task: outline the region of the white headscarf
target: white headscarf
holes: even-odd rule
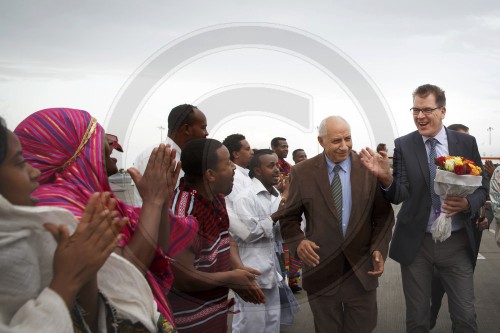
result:
[[[48,287],[52,279],[52,261],[57,244],[52,235],[42,226],[46,223],[65,224],[72,233],[78,222],[71,212],[60,208],[50,207],[30,207],[13,205],[0,195],[0,332],[73,332],[73,327],[69,312],[62,298]],[[129,319],[133,322],[141,321],[149,331],[155,332],[158,315],[153,296],[145,278],[132,264],[122,257],[112,254],[98,273],[98,281],[99,289],[116,309],[118,318]],[[105,324],[100,321],[99,332],[105,332]]]

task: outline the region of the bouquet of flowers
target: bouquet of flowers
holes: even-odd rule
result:
[[[449,196],[453,196],[464,197],[474,192],[482,183],[481,168],[472,161],[463,157],[455,156],[442,156],[435,159],[435,164],[437,165],[436,176],[434,182],[434,190],[436,194],[440,196],[442,201]],[[445,241],[451,234],[451,217],[446,217],[446,212],[442,211],[431,227],[431,232],[434,240]]]

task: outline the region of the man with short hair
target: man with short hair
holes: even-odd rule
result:
[[[379,154],[382,150],[383,151],[387,153],[387,147],[385,143],[379,143],[377,146],[376,150]]]
[[[254,153],[245,137],[240,134],[232,134],[225,138],[223,142],[229,152],[231,161],[235,164],[235,172],[232,192],[226,196],[226,206],[230,221],[230,233],[244,239],[248,236],[249,231],[234,212],[233,205],[235,199],[241,191],[251,186],[252,182],[249,176],[249,171],[247,167]]]
[[[225,138],[223,142],[229,152],[231,161],[234,163],[236,168],[232,192],[225,198],[234,199],[238,193],[249,185],[251,181],[248,175],[249,171],[247,167],[254,153],[245,137],[240,134],[232,134]]]
[[[170,111],[168,118],[168,132],[167,137],[163,143],[170,145],[171,149],[175,149],[176,153],[176,160],[180,161],[181,152],[185,145],[190,141],[196,139],[208,137],[207,126],[207,120],[203,112],[201,111],[195,106],[188,104],[183,104],[175,107]],[[134,167],[139,170],[142,175],[145,170],[152,150],[159,145],[150,146],[137,156],[134,162]],[[137,190],[134,189],[136,205],[142,205],[142,200]],[[182,170],[179,176],[179,180],[183,177],[184,173]]]
[[[438,271],[448,296],[450,314],[452,318],[455,332],[478,332],[474,302],[473,269],[477,256],[477,246],[474,232],[477,214],[487,197],[487,180],[483,175],[483,185],[472,194],[465,197],[447,197],[442,202],[434,190],[434,177],[436,173],[435,158],[448,155],[466,157],[482,167],[481,160],[475,137],[447,129],[443,124],[446,113],[446,101],[445,92],[436,85],[425,84],[417,88],[413,93],[413,105],[411,111],[417,130],[395,140],[393,165],[394,171],[390,171],[387,154],[380,155],[368,148],[361,151],[362,161],[381,182],[385,197],[394,204],[402,203],[390,248],[390,257],[400,263],[403,287],[406,303],[406,332],[429,332],[430,314],[431,282],[434,268]],[[441,210],[446,212],[448,217],[452,217],[452,235],[443,242],[436,242],[432,239],[431,228]]]
[[[276,137],[271,140],[271,148],[274,152],[278,156],[279,162],[280,173],[287,175],[289,174],[291,166],[285,159],[287,156],[289,147],[286,138],[280,137]]]
[[[235,309],[236,313],[233,317],[232,332],[236,333],[245,332],[280,332],[280,306],[279,283],[281,278],[277,271],[279,264],[275,252],[274,241],[279,234],[279,225],[273,215],[280,207],[281,197],[279,193],[274,187],[279,181],[278,156],[268,149],[264,149],[257,152],[250,161],[249,170],[249,175],[251,179],[251,184],[240,192],[234,201],[234,210],[239,218],[249,231],[248,235],[244,238],[234,236],[239,248],[241,260],[245,266],[252,267],[262,272],[257,281],[266,298],[265,304],[254,304],[246,302],[238,296]]]
[[[227,315],[231,305],[228,301],[228,292],[230,288],[247,302],[262,303],[266,300],[255,280],[261,272],[244,266],[240,259],[237,245],[228,233],[229,222],[223,197],[231,192],[234,173],[234,164],[230,161],[228,149],[215,139],[195,139],[186,144],[181,155],[181,163],[185,174],[174,194],[171,203],[175,215],[195,217],[198,223],[198,235],[191,247],[174,257],[172,266],[175,279],[169,297],[173,310],[175,324],[179,332],[227,332]]]
[[[462,124],[454,124],[447,126],[448,129],[464,133],[469,134],[469,127],[466,126]]]
[[[302,161],[307,159],[307,156],[304,150],[299,148],[299,149],[294,150],[292,153],[292,158],[295,164],[297,164]]]
[[[284,211],[279,217],[281,233],[291,252],[299,257],[304,264],[303,283],[314,318],[316,333],[332,332],[359,333],[372,332],[377,322],[377,308],[376,289],[378,285],[378,277],[383,273],[394,217],[391,205],[384,198],[376,177],[362,164],[357,154],[352,151],[352,142],[350,126],[344,119],[338,116],[332,116],[323,120],[319,126],[318,141],[324,149],[322,153],[292,167],[289,194]],[[306,219],[306,234],[300,228],[303,213]]]

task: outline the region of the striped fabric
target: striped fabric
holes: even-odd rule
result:
[[[289,255],[289,283],[288,283],[290,287],[298,285],[300,281],[301,273],[302,262],[297,258],[291,255]]]
[[[336,213],[341,225],[342,225],[342,207],[343,203],[342,199],[343,195],[342,194],[342,186],[339,174],[341,167],[338,163],[334,167],[334,176],[330,187],[335,207]]]
[[[104,143],[105,133],[102,127],[98,124],[85,145],[81,149],[80,154],[75,154],[79,148],[83,138],[92,120],[91,115],[85,111],[65,108],[44,109],[33,114],[20,123],[15,132],[22,144],[24,158],[34,167],[41,170],[40,187],[32,194],[40,200],[38,205],[62,207],[67,209],[80,219],[90,196],[95,192],[111,192],[106,175],[104,155]],[[189,246],[197,232],[197,225],[195,220],[191,218],[178,218],[170,214],[170,249],[167,257],[158,246],[152,266],[146,275],[160,312],[172,323],[172,315],[166,298],[173,281],[173,277],[170,266],[170,257],[182,251]],[[121,217],[129,217],[130,225],[125,226],[122,232],[124,236],[121,240],[121,246],[125,246],[130,240],[139,222],[140,208],[127,205],[112,194],[117,203],[116,209]],[[70,159],[74,160],[62,170],[62,168]],[[122,286],[126,288],[131,286]]]
[[[195,259],[194,265],[197,270],[205,272],[218,272],[231,270],[230,258],[229,227],[229,221],[225,206],[224,198],[218,195],[211,203],[202,197],[197,191],[187,186],[182,179],[172,199],[172,206],[174,213],[183,216],[193,215],[197,220],[199,224],[198,237],[193,244]],[[174,320],[177,328],[181,333],[210,332],[227,332],[227,317],[229,304],[228,300],[228,288],[218,287],[208,291],[188,293],[173,289],[168,296],[174,312]]]
[[[285,173],[287,175],[289,174],[291,169],[291,165],[286,161],[284,159],[280,159],[278,160],[278,164],[280,172],[281,173]]]

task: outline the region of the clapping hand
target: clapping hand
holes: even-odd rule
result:
[[[143,176],[137,169],[133,168],[128,169],[129,172],[144,202],[153,202],[161,205],[169,201],[170,195],[173,191],[177,182],[181,168],[180,163],[176,163],[175,157],[176,149],[171,149],[169,145],[160,144],[159,147],[153,149]]]
[[[83,285],[92,279],[118,244],[121,230],[129,220],[127,218],[119,219],[115,210],[116,201],[110,197],[109,193],[100,194],[95,192],[91,197],[81,219],[74,233],[70,236],[68,230],[65,225],[56,225],[48,223],[43,226],[54,236],[58,244],[54,255],[53,266],[54,276],[50,286],[54,291],[58,292],[70,308],[77,293]]]
[[[486,160],[485,165],[484,163],[484,168],[488,176],[488,178],[491,178],[496,167],[492,162],[491,160]]]

